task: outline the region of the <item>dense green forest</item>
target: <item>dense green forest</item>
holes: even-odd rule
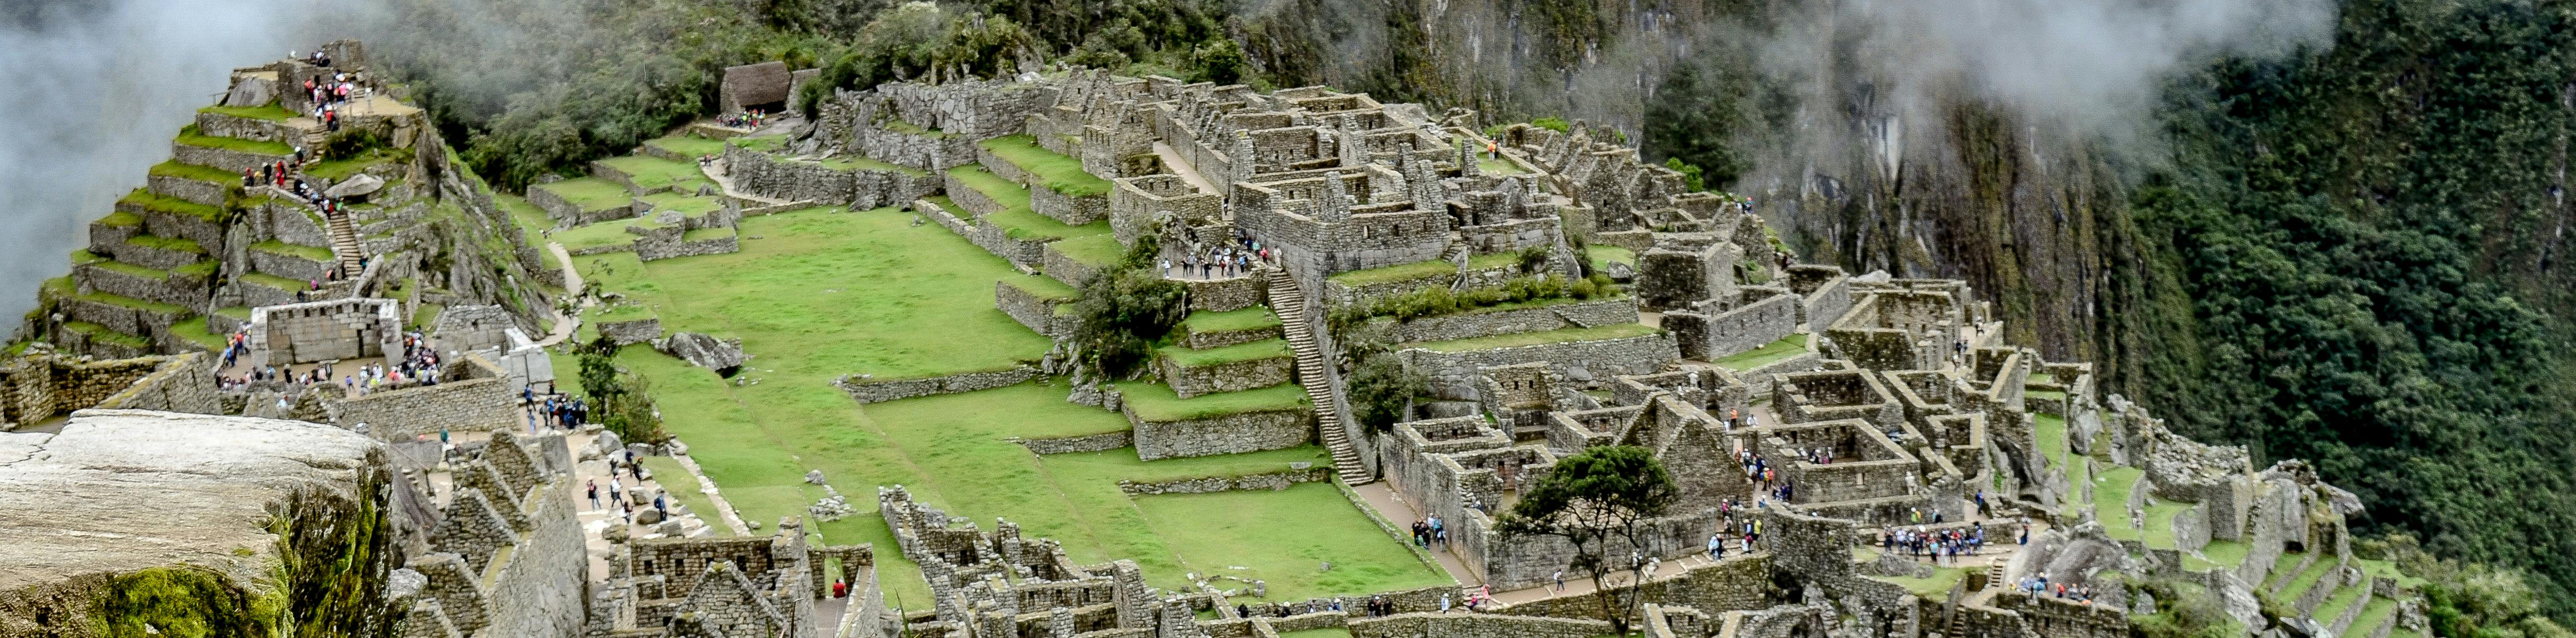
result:
[[[2101,177],[2068,188],[2088,195],[2052,241],[2088,290],[2072,297],[2030,272],[2032,242],[1994,239],[1927,269],[1968,278],[2018,322],[2063,339],[2053,356],[2096,360],[2110,390],[2140,401],[2193,437],[2252,446],[2260,462],[2303,457],[2364,499],[2363,533],[2412,535],[2436,555],[2527,570],[2546,613],[2576,618],[2576,497],[2568,494],[2576,457],[2576,269],[2567,265],[2566,144],[2576,113],[2576,3],[2569,0],[2346,0],[2330,44],[2267,60],[2220,59],[2171,80],[2149,127],[2155,142],[2116,152],[2077,142]],[[1071,62],[1194,79],[1285,86],[1326,83],[1385,97],[1483,109],[1493,119],[1559,114],[1566,103],[1531,97],[1576,93],[1578,71],[1601,51],[1638,51],[1635,15],[1652,11],[1734,27],[1683,55],[1623,57],[1654,89],[1630,94],[1643,154],[1699,167],[1713,189],[1733,186],[1762,167],[1799,108],[1779,79],[1764,76],[1755,46],[1781,2],[1653,2],[1614,13],[1608,4],[1552,0],[1432,4],[1403,0],[1364,12],[1326,0],[985,0],[945,5],[867,0],[559,0],[531,5],[501,0],[406,0],[374,44],[478,172],[509,189],[623,150],[711,109],[720,68],[773,58],[824,71],[823,87],[852,88],[939,72],[1014,73],[1025,63]],[[1424,16],[1474,10],[1509,16],[1525,72],[1477,72]],[[2009,110],[1971,102],[1954,106],[1949,135],[1969,171],[1997,170],[1992,149],[2022,146]],[[1812,256],[1858,267],[1904,261],[1870,256],[1853,237],[1814,237]],[[1879,220],[1898,211],[1857,206],[1790,213]]]

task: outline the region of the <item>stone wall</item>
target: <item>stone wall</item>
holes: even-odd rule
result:
[[[1690,311],[1674,311],[1663,314],[1663,328],[1675,331],[1684,357],[1701,360],[1713,360],[1752,350],[1777,341],[1801,330],[1799,298],[1780,288],[1749,286],[1738,289],[1737,298],[1696,305]]]
[[[941,376],[899,379],[866,379],[846,377],[835,384],[860,403],[875,403],[915,397],[970,392],[1014,385],[1042,376],[1039,370],[1024,365],[1000,370],[976,371]]]
[[[286,159],[287,155],[271,155],[226,149],[197,146],[172,142],[173,159],[181,163],[212,167],[236,174]]]
[[[1183,365],[1166,353],[1156,358],[1163,379],[1180,398],[1186,399],[1203,395],[1268,387],[1290,382],[1295,364],[1293,356],[1285,354],[1278,356],[1193,367]]]
[[[1821,333],[1826,330],[1848,310],[1852,303],[1849,278],[1836,267],[1803,264],[1789,268],[1790,291],[1801,296],[1801,321],[1809,331]]]
[[[1668,605],[1686,606],[1711,614],[1762,609],[1770,605],[1767,593],[1772,585],[1772,567],[1769,555],[1764,553],[1745,554],[1735,553],[1718,562],[1684,564],[1682,571],[1650,577],[1643,585],[1645,599]],[[1528,616],[1586,617],[1598,614],[1598,601],[1589,592],[1556,596],[1494,608],[1492,613]],[[1570,584],[1579,576],[1570,569],[1567,575]],[[1627,590],[1633,586],[1617,585],[1614,590]]]
[[[1262,277],[1249,275],[1214,279],[1182,280],[1188,291],[1190,311],[1225,312],[1261,305],[1265,302],[1266,280]]]
[[[367,423],[370,435],[383,440],[399,440],[438,435],[443,431],[468,432],[506,430],[526,426],[517,404],[518,390],[495,364],[476,354],[468,354],[462,361],[446,366],[451,380],[434,385],[374,392],[360,397],[326,402],[335,422],[345,428]]]
[[[1048,242],[1042,250],[1042,264],[1040,270],[1061,283],[1078,288],[1086,281],[1105,268],[1082,262],[1061,250],[1061,242]]]
[[[1633,297],[1561,303],[1537,307],[1474,311],[1422,318],[1397,324],[1389,334],[1390,340],[1400,343],[1442,341],[1571,328],[1582,328],[1638,322],[1639,316]]]
[[[939,192],[943,184],[940,177],[926,172],[852,168],[834,168],[823,163],[787,158],[769,153],[729,145],[724,154],[728,176],[740,191],[775,199],[846,205],[855,210],[894,206]]]
[[[1129,447],[1132,443],[1132,433],[1125,430],[1121,431],[1079,436],[1031,439],[1015,438],[1016,442],[1036,454],[1051,454],[1097,452]]]
[[[1122,491],[1130,495],[1180,494],[1193,494],[1245,490],[1281,490],[1300,483],[1330,481],[1333,476],[1333,468],[1327,463],[1305,468],[1236,476],[1197,477],[1148,482],[1121,480],[1118,485]]]
[[[1095,222],[1108,217],[1110,208],[1107,195],[1069,195],[1041,185],[1032,185],[1029,189],[1032,211],[1071,225],[1079,226]]]
[[[159,278],[149,277],[111,268],[102,263],[81,264],[74,269],[75,281],[95,291],[147,301],[191,307],[202,306],[209,295],[202,287],[203,278],[190,278],[171,273]]]
[[[739,252],[738,234],[727,233],[717,237],[695,240],[685,240],[685,231],[678,225],[653,229],[640,235],[631,245],[639,260],[646,261],[715,254],[727,254]]]
[[[238,181],[224,182],[210,182],[184,177],[161,175],[148,175],[147,188],[150,192],[177,198],[204,205],[221,207],[227,204],[228,196],[240,188]]]
[[[1680,358],[1678,347],[1670,334],[1649,334],[1632,337],[1552,343],[1459,352],[1442,352],[1410,347],[1399,352],[1411,367],[1429,377],[1434,396],[1446,399],[1472,399],[1479,368],[1547,361],[1575,380],[1604,379],[1625,374],[1646,374],[1660,371],[1663,366]]]
[[[575,638],[583,634],[589,563],[582,526],[576,516],[580,506],[573,492],[578,488],[569,477],[558,477],[536,489],[520,503],[530,527],[519,535],[508,562],[495,574],[487,573],[488,597],[492,602],[488,616],[491,636],[527,636],[539,638]]]
[[[1063,338],[1071,335],[1076,323],[1074,318],[1057,314],[1056,309],[1072,300],[1066,299],[1053,299],[1041,297],[1006,278],[997,281],[995,289],[996,307],[1024,326],[1040,334],[1053,338]]]
[[[59,356],[39,350],[0,363],[0,424],[30,424],[61,414],[91,408],[145,409],[210,414],[218,412],[206,355],[195,353],[175,356],[104,360],[89,360]]]
[[[1011,238],[1006,229],[996,224],[984,223],[979,212],[972,219],[960,218],[937,204],[924,200],[914,200],[913,209],[952,232],[964,237],[977,246],[1016,265],[1033,267],[1042,266],[1044,261],[1044,244],[1058,240],[1054,238],[1027,240]],[[963,205],[964,197],[951,190],[951,199]],[[998,209],[997,205],[977,194],[974,198]],[[977,210],[968,206],[969,211]]]
[[[1408,613],[1389,616],[1350,620],[1347,627],[1353,638],[1586,638],[1611,634],[1612,627],[1608,622],[1594,619],[1477,614]]]
[[[1110,217],[1114,235],[1124,245],[1133,245],[1151,224],[1167,219],[1183,225],[1202,226],[1219,222],[1222,218],[1223,198],[1220,194],[1201,192],[1180,175],[1160,174],[1114,180],[1116,185],[1109,196]]]
[[[1305,444],[1316,438],[1312,410],[1304,406],[1283,410],[1247,412],[1173,421],[1148,421],[1137,415],[1131,402],[1122,408],[1132,428],[1134,445],[1140,460],[1217,455],[1287,448]]]
[[[663,332],[657,316],[643,318],[614,320],[600,319],[593,324],[598,334],[609,338],[615,343],[622,345],[648,342],[661,337]]]
[[[382,356],[389,352],[399,356],[403,322],[399,300],[378,298],[349,298],[253,308],[247,332],[248,361],[253,365],[273,365]]]

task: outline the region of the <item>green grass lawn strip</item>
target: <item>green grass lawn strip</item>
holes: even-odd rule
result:
[[[2212,540],[2200,550],[2208,562],[2220,568],[2233,569],[2241,565],[2248,554],[2250,547],[2248,543],[2241,541]]]
[[[1088,236],[1068,238],[1054,243],[1052,247],[1077,262],[1096,268],[1107,268],[1117,264],[1127,251],[1126,247],[1120,244],[1112,234],[1098,234]]]
[[[1032,135],[1020,134],[994,138],[980,142],[982,147],[1032,175],[1040,185],[1067,196],[1077,197],[1106,195],[1112,186],[1109,181],[1085,172],[1079,159],[1050,151],[1038,145]]]
[[[683,241],[703,241],[736,236],[734,229],[726,227],[714,227],[686,231],[682,236]]]
[[[894,172],[911,176],[928,176],[929,172],[913,167],[900,165],[859,155],[849,155],[845,154],[815,161],[820,165],[838,171],[848,171],[853,170]]]
[[[240,279],[245,282],[290,292],[305,290],[310,286],[308,282],[291,279],[270,274],[253,272],[241,274]]]
[[[1278,633],[1279,638],[1349,638],[1353,635],[1344,627],[1326,627],[1322,628]]]
[[[199,254],[205,254],[204,250],[196,241],[182,238],[172,238],[149,235],[135,235],[126,240],[125,244],[141,247],[170,251]]]
[[[1783,338],[1748,351],[1721,358],[1711,363],[1739,372],[1756,369],[1798,356],[1806,354],[1806,344],[1810,335],[1806,333],[1793,333]]]
[[[2097,517],[2102,523],[2107,534],[2116,540],[2137,540],[2141,538],[2141,530],[2132,525],[2127,506],[2129,496],[2142,473],[2140,469],[2124,466],[2112,466],[2096,472],[2092,482],[2094,499],[2092,503]]]
[[[1310,404],[1302,386],[1290,384],[1233,392],[1202,395],[1187,399],[1180,399],[1168,386],[1148,383],[1118,383],[1122,398],[1140,419],[1156,422],[1180,421],[1243,413],[1301,409]]]
[[[690,135],[680,134],[647,141],[646,145],[691,158],[712,155],[720,155],[724,148],[724,141]]]
[[[243,107],[229,106],[212,106],[200,108],[197,112],[218,114],[273,122],[285,122],[299,115],[285,109],[275,101],[264,105]]]
[[[702,196],[673,192],[664,192],[644,196],[639,198],[652,206],[657,214],[660,210],[670,210],[677,211],[688,217],[697,217],[721,209],[723,205],[722,198],[714,196]]]
[[[1336,488],[1326,483],[1304,483],[1280,491],[1240,491],[1205,494],[1145,496],[1134,498],[1146,521],[1164,538],[1186,567],[1203,573],[1230,575],[1263,580],[1267,585],[1267,600],[1297,600],[1313,596],[1406,589],[1451,583],[1447,576],[1425,566],[1356,511]],[[1346,630],[1334,629],[1294,633],[1300,637],[1349,636]],[[1246,547],[1261,547],[1266,551],[1245,552]]]
[[[2321,602],[2310,616],[2322,623],[2330,624],[2341,616],[2350,607],[2368,597],[2369,588],[2368,581],[2342,586],[2329,595],[2325,601]]]
[[[168,314],[184,314],[188,312],[187,308],[178,305],[151,301],[100,292],[94,292],[76,296],[82,300],[108,304],[126,308]]]
[[[1328,280],[1348,286],[1360,286],[1408,281],[1455,275],[1457,270],[1453,263],[1439,259],[1338,273],[1330,276]]]
[[[2418,589],[2429,582],[2425,579],[2408,575],[2399,570],[2393,562],[2385,560],[2373,560],[2363,559],[2357,561],[2366,576],[2391,578],[2396,580],[2400,589]]]
[[[1660,333],[1658,329],[1640,324],[1617,324],[1606,326],[1520,333],[1456,340],[1419,343],[1409,345],[1439,352],[1460,352],[1542,344],[1636,337]]]
[[[122,211],[117,211],[104,216],[93,222],[95,224],[110,227],[128,228],[141,226],[142,218],[134,213]]]
[[[1485,175],[1494,175],[1498,176],[1523,174],[1529,172],[1507,160],[1496,158],[1478,157],[1478,170]]]
[[[528,202],[521,196],[495,193],[494,198],[499,206],[523,232],[523,236],[531,245],[542,249],[545,240],[542,236],[544,232],[553,228],[556,224],[542,209]]]
[[[303,170],[305,174],[334,182],[345,180],[362,172],[371,167],[395,162],[396,158],[388,152],[378,149],[358,156],[345,158],[335,158],[306,165]]]
[[[173,323],[169,328],[171,333],[210,351],[220,351],[228,345],[226,336],[214,334],[207,329],[207,322],[203,316],[189,315]]]
[[[737,137],[729,141],[737,147],[759,152],[773,152],[784,148],[788,140],[786,135],[782,134]]]
[[[2033,429],[2037,445],[2050,467],[2064,467],[2067,462],[2066,457],[2070,452],[2071,444],[2068,438],[2067,423],[2062,415],[2041,413],[2033,415],[2034,423]]]
[[[1222,332],[1252,330],[1283,326],[1282,321],[1267,307],[1256,306],[1237,310],[1224,312],[1197,311],[1191,313],[1182,321],[1182,327],[1191,332]]]
[[[1596,269],[1606,268],[1608,263],[1613,262],[1625,263],[1633,267],[1638,263],[1634,252],[1626,247],[1600,245],[1591,245],[1586,247],[1586,255]]]
[[[1051,278],[1026,276],[1015,274],[998,280],[1002,284],[1024,291],[1039,299],[1060,300],[1070,301],[1078,298],[1078,290]]]
[[[337,257],[333,250],[329,248],[287,243],[274,239],[251,244],[251,249],[274,254],[296,257],[308,260],[327,263],[335,261]]]
[[[633,197],[623,185],[598,177],[586,177],[547,184],[536,185],[530,188],[550,192],[586,212],[610,209],[631,204]]]
[[[637,236],[625,230],[630,226],[636,225],[637,219],[620,219],[582,225],[552,233],[546,240],[563,244],[567,251],[575,251],[612,246],[624,247],[630,244]]]
[[[703,485],[674,458],[666,456],[647,456],[640,459],[642,466],[651,473],[653,480],[661,485],[662,489],[708,526],[713,536],[734,536],[731,528],[724,522],[722,513],[718,511],[712,499],[701,491]]]
[[[2348,638],[2367,638],[2381,626],[2387,623],[2397,610],[2397,604],[2393,601],[2383,598],[2372,597],[2365,603],[2361,612],[2356,616],[2355,620],[2341,636]],[[2392,631],[2391,636],[2397,635]]]
[[[2147,507],[2144,514],[2146,529],[2142,531],[2142,540],[2149,549],[2178,549],[2173,527],[2173,519],[2192,509],[2193,503],[2164,500],[2159,499]]]
[[[1171,346],[1158,349],[1159,354],[1184,367],[1193,368],[1205,367],[1268,359],[1293,357],[1287,342],[1282,339],[1270,339],[1255,342],[1202,350],[1194,350],[1177,346]]]
[[[180,163],[175,158],[152,166],[148,172],[152,175],[180,178],[213,183],[230,188],[237,188],[242,176],[220,169],[205,166]]]
[[[93,340],[140,349],[150,349],[150,342],[140,337],[121,333],[101,324],[77,321],[71,321],[61,324],[64,329],[84,334]]]
[[[1108,234],[1110,229],[1106,220],[1077,227],[1034,212],[1030,209],[1028,193],[1017,184],[985,170],[978,164],[950,169],[949,173],[959,181],[1001,205],[1002,209],[984,216],[985,221],[1005,228],[1009,236],[1015,239],[1069,238]]]
[[[1871,576],[1875,579],[1899,584],[1919,597],[1929,599],[1946,597],[1949,591],[1961,580],[1965,577],[1966,570],[1958,567],[1935,567],[1933,576],[1922,578],[1907,576]]]
[[[190,146],[234,151],[271,156],[289,156],[293,154],[293,148],[287,144],[276,142],[251,140],[239,138],[208,136],[201,134],[195,126],[191,124],[183,127],[181,131],[173,140],[177,143]]]
[[[2319,583],[2325,575],[2333,571],[2336,563],[2328,557],[2321,557],[2318,561],[2307,569],[2298,573],[2277,598],[2282,601],[2296,601],[2303,597],[2306,591]]]
[[[675,189],[691,193],[696,191],[695,184],[711,182],[695,161],[678,161],[644,155],[632,155],[599,160],[604,165],[626,174],[636,187],[648,191],[665,187],[682,187]]]
[[[123,198],[120,203],[135,205],[148,210],[169,214],[194,217],[207,222],[221,222],[225,214],[223,209],[186,200],[152,193],[145,189],[138,188]]]

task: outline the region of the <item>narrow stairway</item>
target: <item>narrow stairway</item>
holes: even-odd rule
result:
[[[347,213],[345,211],[334,213],[324,213],[334,251],[338,258],[344,277],[354,278],[363,272],[359,262],[363,256],[362,246],[354,226]]]
[[[1269,279],[1271,307],[1283,323],[1283,331],[1297,360],[1298,377],[1315,409],[1319,437],[1331,452],[1337,473],[1345,484],[1354,486],[1369,483],[1372,479],[1333,408],[1331,389],[1326,381],[1325,370],[1329,362],[1312,337],[1306,317],[1304,296],[1293,278],[1280,269],[1264,269]]]

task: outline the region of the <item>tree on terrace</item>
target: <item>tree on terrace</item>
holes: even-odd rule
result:
[[[1523,493],[1521,499],[1497,521],[1504,536],[1539,535],[1563,538],[1577,549],[1572,566],[1589,576],[1602,618],[1613,626],[1613,635],[1625,635],[1641,601],[1637,586],[1615,590],[1606,583],[1608,576],[1625,569],[1634,584],[1642,579],[1642,564],[1628,556],[1611,554],[1614,550],[1646,547],[1647,523],[1666,514],[1677,502],[1680,494],[1668,471],[1649,449],[1635,446],[1597,446],[1558,461],[1552,470]]]

